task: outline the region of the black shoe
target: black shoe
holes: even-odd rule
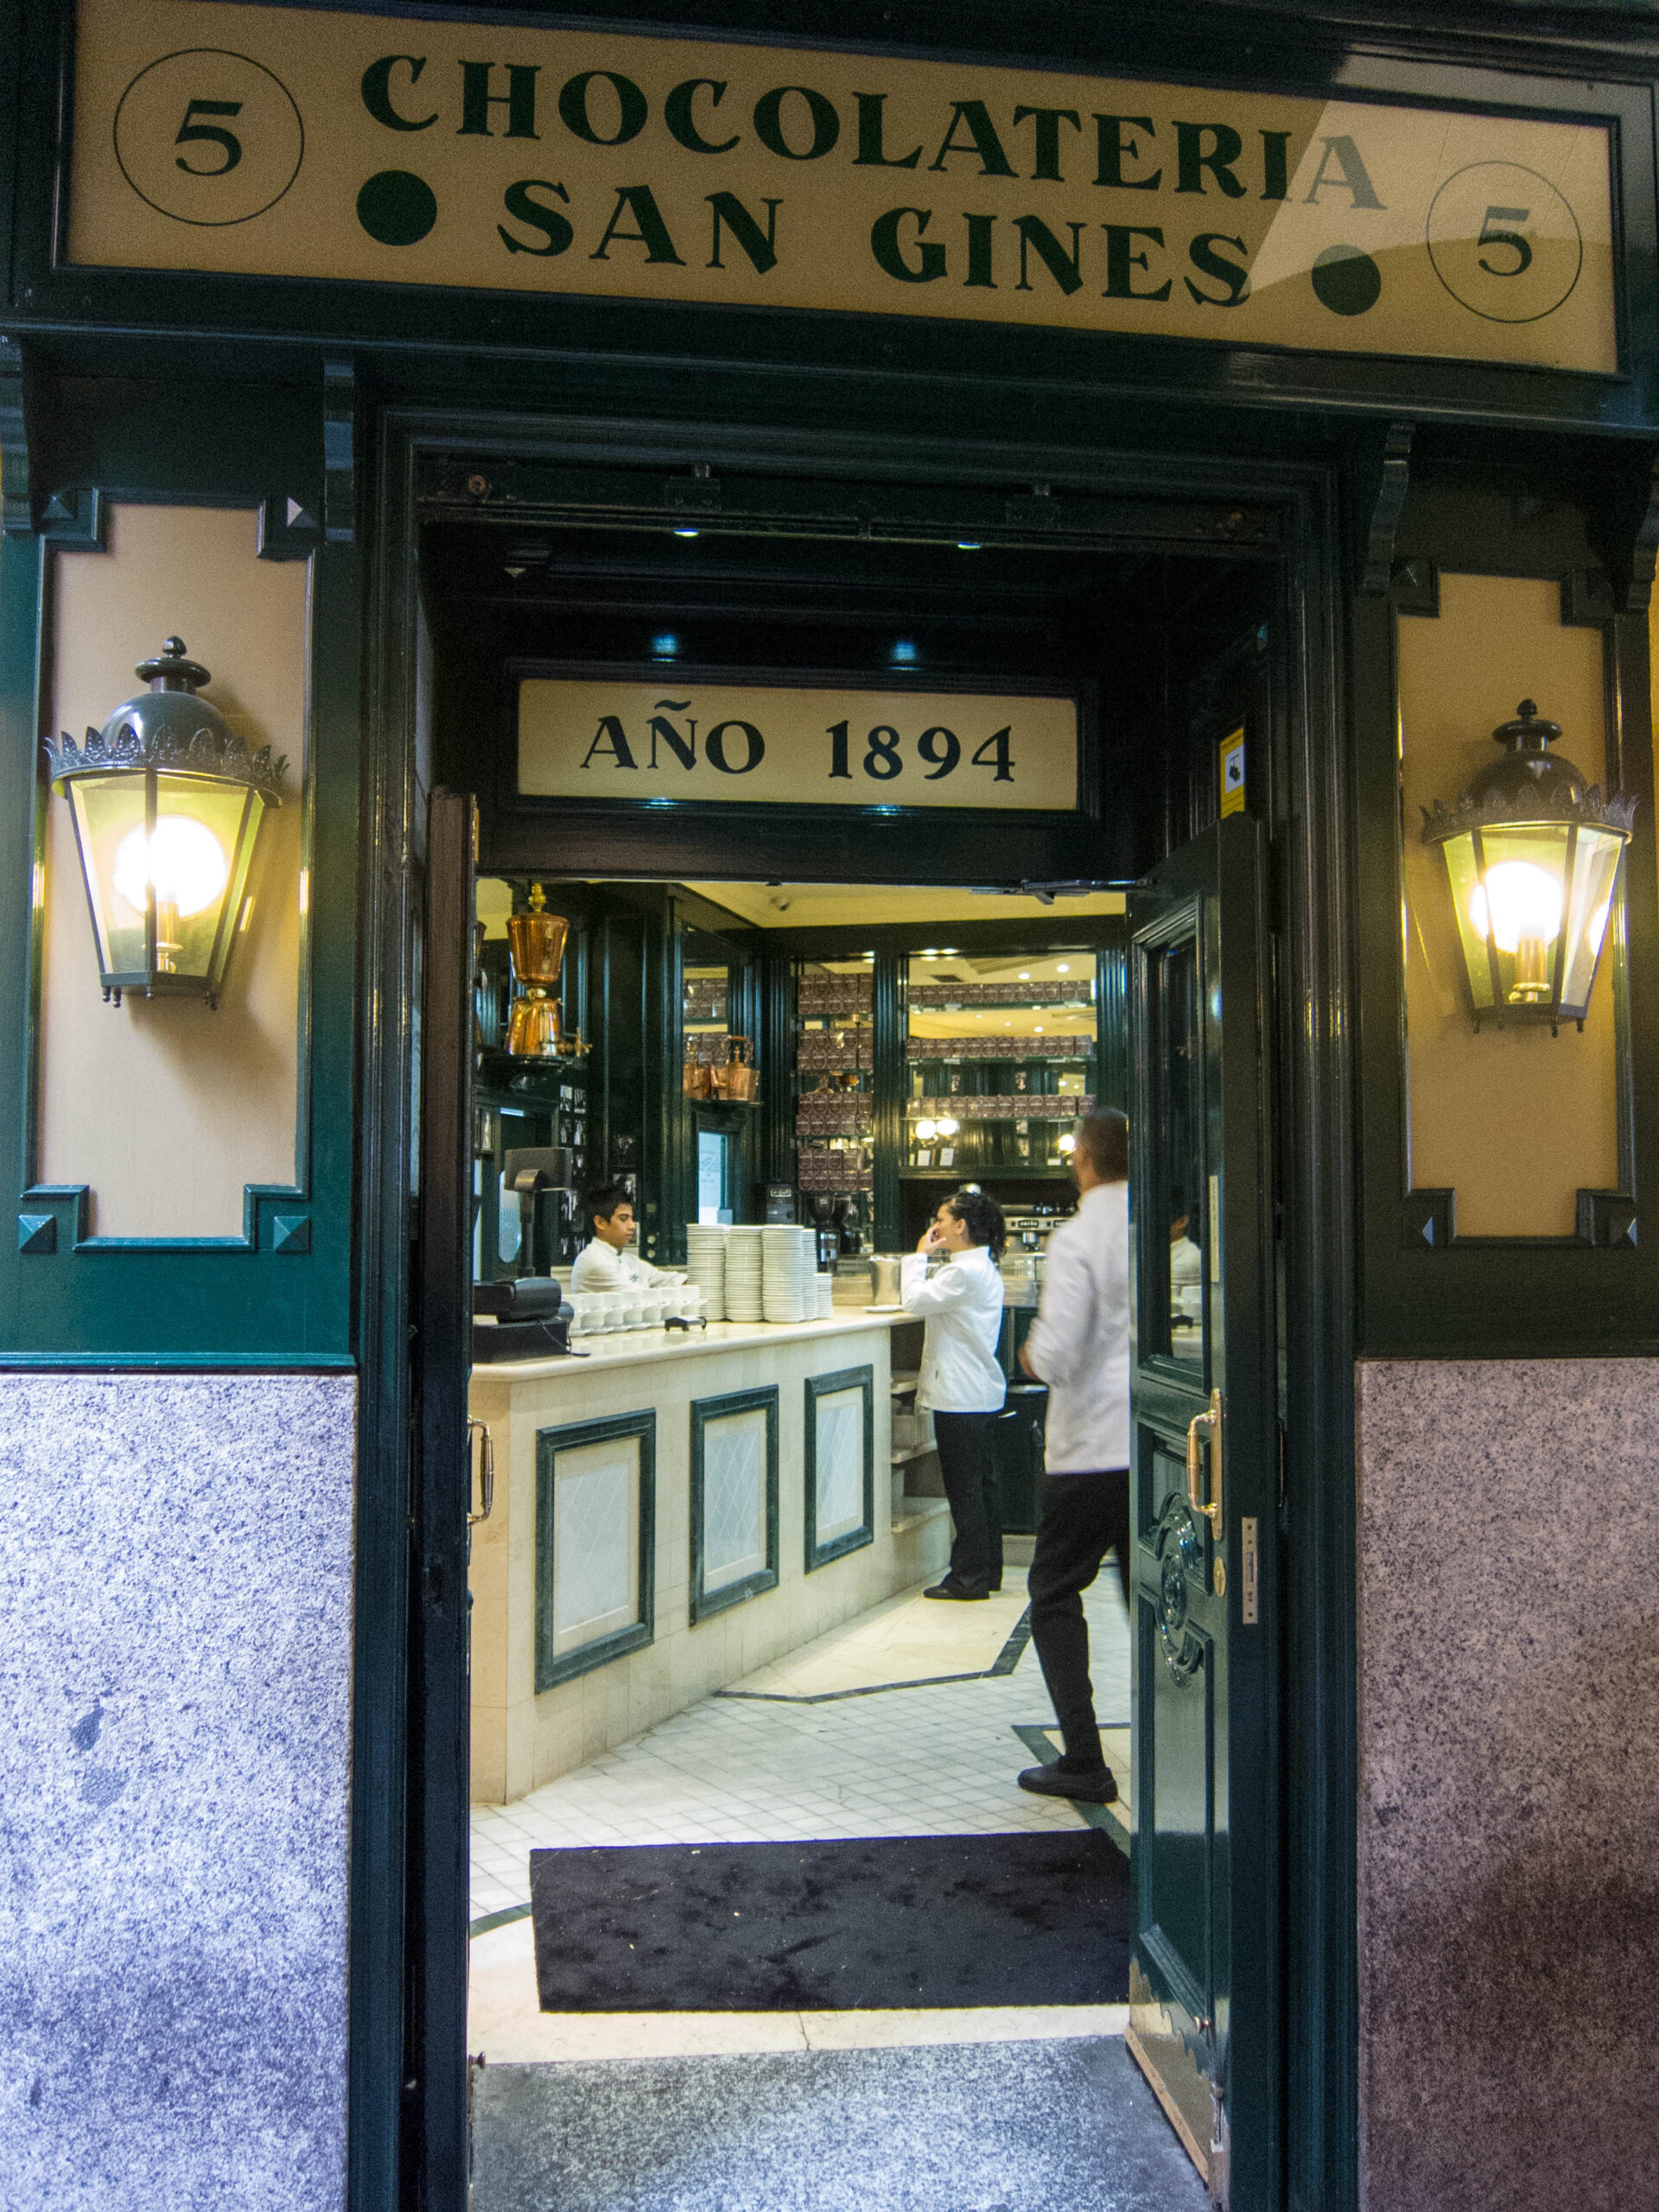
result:
[[[985,1590],[972,1590],[960,1584],[948,1575],[938,1583],[925,1589],[922,1594],[927,1599],[945,1600],[977,1601],[988,1599],[989,1592]]]
[[[1037,1765],[1021,1771],[1017,1777],[1019,1786],[1034,1794],[1060,1797],[1081,1802],[1105,1804],[1116,1802],[1118,1793],[1115,1777],[1109,1767],[1076,1767],[1064,1758],[1056,1763]]]

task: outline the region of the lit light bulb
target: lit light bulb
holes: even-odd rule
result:
[[[918,1140],[925,1141],[931,1141],[938,1132],[938,1126],[931,1118],[921,1118],[915,1123],[915,1134]]]
[[[1077,1140],[1075,1134],[1068,1132],[1061,1135],[1058,1140],[1058,1148],[1061,1153],[1070,1154],[1076,1151]]]
[[[1019,971],[1018,980],[1022,981],[1031,980],[1030,971]]]
[[[937,1134],[943,1137],[953,1136],[958,1133],[960,1123],[953,1117],[946,1116],[938,1120],[936,1125]]]
[[[1057,966],[1057,975],[1069,975],[1071,971],[1070,964],[1066,963],[1058,963]]]
[[[1561,885],[1552,874],[1528,861],[1503,861],[1487,868],[1484,885],[1477,885],[1470,898],[1469,912],[1471,923],[1480,937],[1487,937],[1490,899],[1491,933],[1500,951],[1516,954],[1522,938],[1550,940],[1560,931],[1562,911]]]
[[[1519,861],[1498,862],[1487,869],[1484,886],[1478,886],[1470,897],[1470,921],[1483,938],[1489,933],[1499,950],[1516,958],[1515,982],[1507,996],[1510,1004],[1541,1003],[1552,995],[1547,953],[1561,926],[1563,902],[1560,882],[1551,873],[1531,863]]]
[[[228,863],[218,839],[206,825],[191,816],[168,815],[158,819],[152,838],[142,824],[130,831],[118,848],[113,866],[114,886],[120,897],[140,916],[146,911],[149,887],[153,880],[158,908],[170,907],[178,918],[189,918],[208,908],[222,893],[228,878]]]

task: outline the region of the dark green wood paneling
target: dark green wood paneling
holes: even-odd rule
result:
[[[348,1364],[352,1357],[353,1102],[360,625],[356,552],[333,546],[316,553],[311,588],[309,794],[304,834],[312,887],[302,979],[299,1200],[262,1199],[253,1217],[264,1225],[272,1205],[309,1219],[308,1250],[273,1250],[268,1224],[259,1230],[260,1249],[138,1242],[73,1251],[73,1195],[45,1203],[60,1221],[56,1251],[23,1254],[12,1234],[0,1240],[0,1339],[12,1360],[281,1367]],[[32,460],[38,490],[99,486],[106,497],[192,505],[256,505],[267,498],[315,502],[321,472],[321,394],[277,394],[257,409],[236,386],[213,383],[152,385],[116,379],[36,387]],[[15,835],[33,841],[40,809],[51,803],[35,758],[40,717],[50,712],[50,563],[36,541],[10,538],[0,557],[0,683]],[[30,1072],[38,1039],[29,1032],[34,950],[27,900],[14,910],[0,989],[0,1017],[14,1041],[18,1081],[14,1198],[32,1184]],[[21,849],[18,872],[5,871],[12,897],[29,880]],[[234,688],[234,669],[218,671]]]
[[[1398,920],[1402,898],[1399,838],[1417,826],[1399,823],[1392,609],[1387,599],[1355,600],[1351,611],[1363,1072],[1358,1103],[1366,1166],[1358,1305],[1360,1349],[1376,1357],[1593,1356],[1659,1350],[1659,1253],[1651,1239],[1614,1250],[1564,1239],[1458,1239],[1437,1248],[1416,1233],[1406,1201],[1410,1182],[1402,968]],[[1625,868],[1626,957],[1623,973],[1609,961],[1596,987],[1620,996],[1621,1149],[1639,1213],[1659,1178],[1659,925],[1647,613],[1635,607],[1608,620],[1608,753],[1580,733],[1575,757],[1592,782],[1620,781],[1640,799]],[[1515,459],[1507,465],[1483,456],[1459,465],[1446,460],[1419,473],[1397,538],[1397,557],[1459,571],[1560,579],[1599,568],[1599,531],[1614,487]],[[1502,720],[1510,702],[1496,701],[1491,721]]]

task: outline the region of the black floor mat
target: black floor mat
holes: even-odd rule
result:
[[[1093,1830],[771,1844],[537,1849],[530,1856],[538,1989],[543,2011],[569,2012],[879,2009],[1118,2003],[1127,1999],[1130,1922],[1129,1867],[1108,1836]]]

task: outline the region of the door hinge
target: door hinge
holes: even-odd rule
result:
[[[1227,2212],[1230,2198],[1230,2128],[1224,2101],[1220,2088],[1212,2075],[1209,2082],[1212,2110],[1209,2171],[1209,2191],[1211,2202],[1221,2212]]]

